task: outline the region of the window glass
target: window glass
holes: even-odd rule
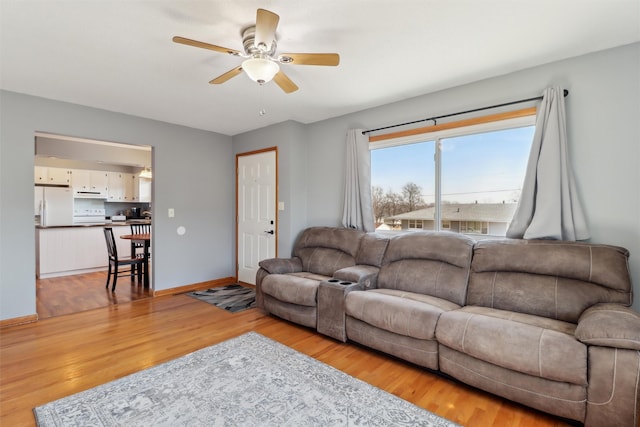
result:
[[[371,168],[373,209],[377,230],[446,230],[474,235],[504,236],[515,211],[516,204],[519,200],[534,130],[532,117],[528,123],[519,122],[514,125],[463,128],[443,134],[422,136],[423,141],[412,140],[408,143],[390,141],[383,146],[372,145],[371,156]]]
[[[411,218],[410,215],[402,218],[396,216],[416,211],[433,205],[435,184],[435,168],[434,164],[435,142],[430,141],[389,147],[371,151],[371,167],[372,197],[374,217],[377,228],[398,230],[417,227],[409,227],[409,220],[419,219],[424,218]]]
[[[515,211],[520,195],[533,135],[534,126],[517,128],[441,139],[441,186],[442,190],[441,203],[441,221],[449,221],[450,229],[456,228],[456,222],[467,222],[464,226],[460,225],[460,233],[504,236]]]

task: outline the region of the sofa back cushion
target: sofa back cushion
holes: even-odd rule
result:
[[[628,265],[628,251],[623,248],[605,245],[547,240],[485,240],[477,243],[474,250],[467,304],[520,312],[575,323],[583,311],[594,304],[611,302],[630,305],[632,300],[630,275]]]
[[[312,227],[303,231],[294,248],[293,255],[298,257],[302,260],[303,271],[307,271],[313,273],[328,276],[332,276],[335,271],[343,268],[355,265],[355,258],[360,246],[360,241],[365,234],[364,232],[352,229],[328,227]]]
[[[474,244],[474,240],[460,234],[448,232],[414,232],[394,236],[389,241],[378,278],[378,288],[393,289],[423,294],[445,299],[459,305],[464,305],[466,295],[468,278]]]
[[[389,241],[389,237],[377,234],[378,233],[373,232],[367,234],[361,239],[360,247],[356,256],[356,264],[374,266],[379,268],[382,264],[383,260]]]

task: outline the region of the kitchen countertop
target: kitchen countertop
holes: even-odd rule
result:
[[[91,223],[81,223],[69,225],[51,226],[42,226],[36,223],[35,226],[38,229],[65,228],[88,227],[120,226],[128,226],[132,224],[151,224],[151,220],[137,220],[115,221],[111,221],[106,221]]]

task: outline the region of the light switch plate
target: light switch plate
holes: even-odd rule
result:
[[[285,210],[285,206],[284,202],[279,202],[278,205],[278,209],[279,211],[283,211]]]
[[[168,211],[168,217],[171,218],[175,217],[175,213],[174,208],[169,208]]]

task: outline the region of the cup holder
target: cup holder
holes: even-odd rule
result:
[[[343,285],[344,286],[351,285],[353,282],[339,280],[339,279],[332,278],[327,280],[328,283]]]

